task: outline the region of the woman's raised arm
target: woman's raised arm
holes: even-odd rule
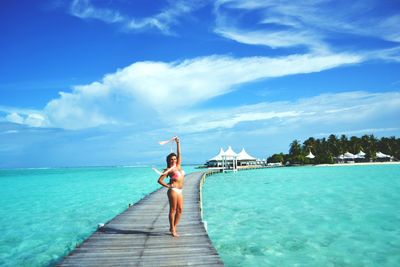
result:
[[[175,137],[175,139],[177,146],[177,167],[180,168],[181,166],[181,158],[180,145],[180,141],[178,137]]]

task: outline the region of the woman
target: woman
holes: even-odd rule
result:
[[[182,213],[183,207],[183,198],[182,191],[184,180],[184,176],[185,174],[181,167],[180,144],[178,136],[173,139],[177,145],[177,154],[173,153],[169,154],[166,159],[167,163],[167,167],[158,179],[158,183],[165,187],[169,189],[167,194],[168,196],[170,206],[169,215],[170,231],[173,237],[178,237],[179,235],[177,233],[176,228]],[[169,184],[163,181],[168,175],[170,178]]]

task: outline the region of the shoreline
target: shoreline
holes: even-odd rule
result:
[[[391,162],[369,162],[349,163],[343,163],[323,164],[318,164],[312,165],[314,164],[300,165],[292,165],[284,166],[286,165],[276,166],[238,166],[237,172],[238,171],[245,170],[266,169],[272,168],[293,167],[320,167],[339,166],[337,167],[344,166],[360,166],[381,165],[400,165],[400,161],[395,161]],[[217,170],[222,173],[222,168],[220,167],[213,167],[209,168],[198,168],[200,169],[204,169],[207,171],[213,171]]]
[[[314,165],[312,166],[318,167],[335,166],[361,166],[378,165],[399,165],[400,163],[400,161],[395,161],[397,162],[369,162],[351,163],[343,163],[325,164],[320,164]]]

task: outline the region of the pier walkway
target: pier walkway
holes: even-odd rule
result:
[[[170,236],[168,218],[169,207],[166,188],[162,188],[150,194],[107,223],[61,261],[57,266],[168,266],[223,266],[221,259],[212,244],[204,227],[201,217],[201,186],[206,175],[205,171],[188,174],[185,178],[185,183],[183,192],[184,198],[184,207],[182,216],[177,228],[180,237],[176,238]]]

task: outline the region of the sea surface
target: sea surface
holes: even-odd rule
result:
[[[129,203],[135,203],[151,192],[161,187],[157,184],[158,175],[149,167],[89,167],[85,168],[55,168],[33,169],[0,169],[0,266],[51,266],[56,264],[61,258],[69,253],[77,244],[82,242],[96,230],[99,223],[105,223],[126,209]],[[183,166],[187,173],[193,172],[194,166]]]
[[[209,175],[203,188],[203,207],[204,219],[207,223],[210,237],[226,266],[386,266],[400,266],[400,165],[383,165],[375,166],[314,167],[292,167],[242,171],[235,173]]]

